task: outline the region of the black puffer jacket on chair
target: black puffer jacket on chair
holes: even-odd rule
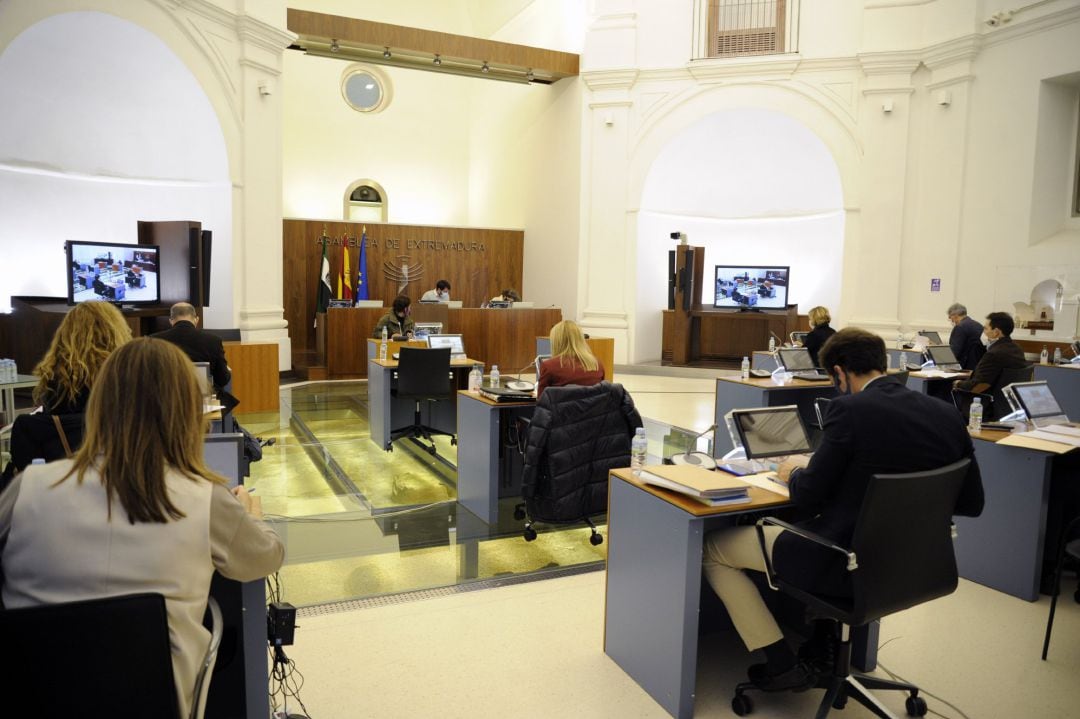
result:
[[[608,474],[610,469],[629,466],[631,441],[635,431],[643,423],[631,397],[620,384],[603,382],[592,386],[548,387],[540,397],[528,430],[526,440],[522,491],[529,517],[535,522],[575,522],[606,511]]]

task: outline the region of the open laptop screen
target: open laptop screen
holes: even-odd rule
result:
[[[538,354],[535,359],[535,373],[538,382],[539,379],[541,364],[552,356],[549,354]]]
[[[1016,383],[1011,385],[1012,390],[1028,417],[1033,423],[1038,424],[1038,420],[1046,418],[1056,418],[1065,419],[1065,413],[1059,404],[1045,381],[1038,382]]]
[[[442,322],[417,322],[415,325],[414,335],[416,339],[424,339],[430,335],[442,333]]]
[[[942,345],[942,340],[938,332],[934,331],[920,331],[918,334],[923,337],[927,338],[932,345]]]
[[[451,351],[451,356],[465,356],[465,351],[463,345],[463,339],[461,334],[430,334],[427,338],[428,348],[440,348],[449,347]]]
[[[955,356],[949,345],[931,345],[926,349],[930,357],[936,367],[952,365],[958,365],[959,361]]]
[[[813,370],[815,368],[808,349],[804,348],[780,348],[778,351],[781,363],[785,370],[792,371]]]
[[[786,406],[755,409],[733,410],[732,415],[734,424],[748,459],[772,457],[812,452],[811,446],[797,406]]]

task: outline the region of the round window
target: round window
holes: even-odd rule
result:
[[[342,83],[342,92],[346,102],[356,110],[363,112],[370,112],[381,110],[385,105],[388,98],[384,89],[384,79],[380,77],[372,70],[365,68],[347,72]]]

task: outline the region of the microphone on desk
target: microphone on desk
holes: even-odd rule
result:
[[[716,468],[716,462],[711,456],[706,453],[697,451],[690,451],[700,437],[716,429],[718,425],[714,423],[687,441],[684,453],[675,455],[670,458],[671,463],[675,465],[683,465],[698,466],[704,469],[712,470]]]
[[[535,388],[535,384],[521,379],[521,375],[524,369],[534,366],[539,356],[538,354],[532,361],[518,370],[517,375],[518,379],[507,383],[507,388],[518,391],[531,391]]]

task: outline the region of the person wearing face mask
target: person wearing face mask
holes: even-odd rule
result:
[[[954,386],[960,389],[981,393],[994,391],[997,387],[1002,371],[1006,369],[1019,369],[1028,365],[1022,348],[1010,339],[1014,326],[1014,319],[1006,312],[993,312],[988,315],[983,329],[982,340],[987,349],[968,379],[955,381]]]
[[[443,278],[437,281],[435,289],[425,292],[420,299],[421,302],[449,302],[451,286],[449,282]]]
[[[980,340],[982,332],[982,325],[968,315],[966,307],[959,303],[955,303],[947,309],[948,318],[953,327],[950,334],[949,342],[950,348],[964,370],[972,371],[986,352],[984,345]]]
[[[381,317],[374,329],[372,336],[377,339],[381,338],[382,329],[386,328],[389,338],[395,340],[409,339],[413,336],[415,328],[415,321],[410,317],[411,311],[411,299],[405,295],[400,295],[394,299],[391,310]]]
[[[849,547],[863,498],[872,475],[926,471],[969,457],[972,461],[954,513],[970,517],[981,514],[985,497],[971,439],[960,416],[951,405],[886,379],[886,348],[880,336],[857,328],[846,328],[833,335],[820,350],[821,365],[829,372],[842,395],[831,402],[824,419],[822,443],[812,456],[783,461],[776,472],[788,485],[792,501],[806,518],[797,525]],[[749,667],[749,679],[765,692],[810,688],[817,677],[815,650],[827,635],[828,625],[815,626],[815,637],[796,655],[745,569],[765,571],[765,562],[754,526],[719,529],[704,537],[703,573],[724,604],[748,650],[763,649],[767,662]],[[809,591],[839,597],[852,595],[845,559],[840,554],[803,541],[777,527],[765,527],[766,546],[776,570],[790,582]]]

